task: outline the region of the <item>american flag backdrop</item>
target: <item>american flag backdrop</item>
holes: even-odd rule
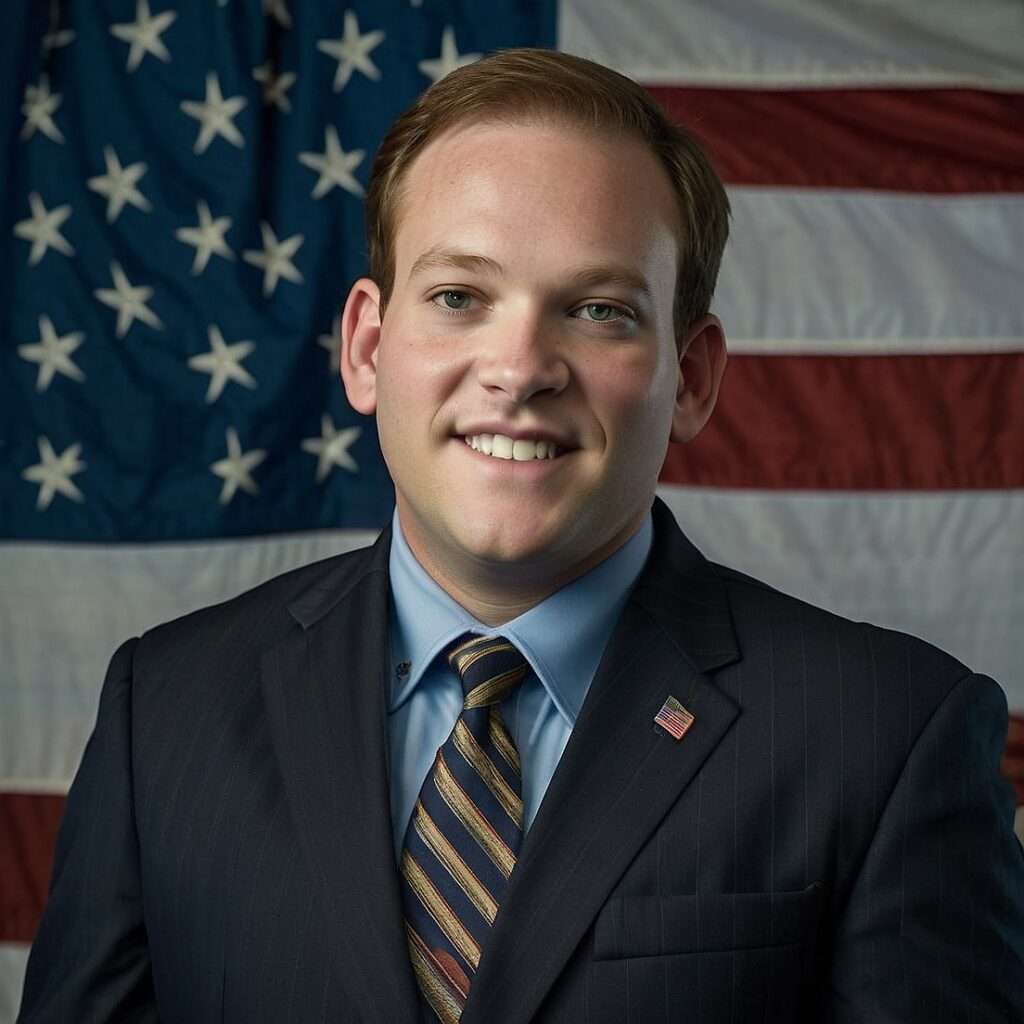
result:
[[[1004,684],[1013,707],[1024,708],[1024,7],[1019,0],[925,3],[914,0],[491,0],[486,6],[449,0],[12,0],[0,36],[0,167],[4,169],[0,332],[0,1022],[14,1020],[27,951],[43,905],[62,802],[91,729],[106,661],[120,641],[162,620],[235,594],[280,571],[370,541],[389,516],[394,498],[371,422],[348,408],[338,377],[338,313],[350,283],[366,271],[362,202],[373,154],[389,123],[434,79],[490,50],[525,45],[556,47],[610,64],[647,85],[668,110],[704,138],[730,190],[734,219],[716,302],[733,350],[719,409],[702,438],[669,454],[660,492],[706,554],[835,611],[921,634]]]

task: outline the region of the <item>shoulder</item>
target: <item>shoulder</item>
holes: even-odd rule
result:
[[[905,632],[847,618],[787,594],[735,570],[708,562],[705,567],[727,591],[739,658],[716,675],[713,682],[741,706],[746,723],[740,728],[748,749],[767,739],[770,772],[792,767],[796,777],[819,776],[822,803],[852,836],[860,833],[865,844],[899,780],[906,779],[907,793],[931,784],[953,793],[970,771],[978,779],[984,771],[992,798],[1005,796],[993,784],[1006,735],[1007,700],[999,684],[928,641]],[[828,779],[841,779],[841,794],[834,792]]]
[[[726,666],[718,674],[734,672],[751,681],[771,680],[774,695],[796,688],[818,696],[821,710],[852,701],[876,705],[900,692],[912,706],[914,715],[927,714],[961,681],[974,675],[961,661],[921,638],[865,621],[856,621],[786,593],[761,580],[707,558],[679,528],[671,511],[660,500],[654,506],[655,544],[638,586],[647,592],[644,599],[662,621],[670,622],[691,650],[713,647],[719,654],[715,661]]]
[[[762,581],[725,566],[708,561],[707,568],[726,588],[738,644],[745,658],[787,667],[782,679],[824,687],[881,703],[901,703],[896,695],[904,696],[914,717],[926,715],[959,688],[1002,703],[1006,700],[996,682],[976,673],[952,655],[918,636],[864,621],[853,620],[783,592]]]
[[[301,624],[303,609],[313,603],[341,597],[369,572],[373,572],[379,559],[378,544],[333,556],[278,575],[225,601],[199,609],[145,631],[134,650],[134,666],[152,669],[174,665],[185,661],[208,666],[222,662],[227,669],[241,661],[251,662]]]

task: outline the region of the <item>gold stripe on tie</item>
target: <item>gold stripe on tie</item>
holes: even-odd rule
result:
[[[438,926],[467,962],[476,970],[479,964],[480,948],[425,872],[406,849],[402,855],[402,872],[413,891]]]
[[[523,823],[523,805],[521,797],[513,791],[485,751],[481,747],[461,718],[456,723],[453,738],[456,747],[468,763],[481,777],[513,823],[521,830]]]
[[[498,909],[498,905],[488,890],[473,872],[437,826],[424,807],[421,801],[417,801],[414,827],[425,843],[449,873],[488,924],[493,924]]]
[[[461,675],[480,658],[495,652],[512,650],[513,646],[510,642],[500,637],[488,638],[477,636],[472,636],[448,655],[449,664]]]
[[[478,635],[468,635],[464,641],[448,653],[448,661],[455,669],[457,660],[464,656],[464,652],[478,644],[484,642],[485,638]],[[495,642],[499,639],[495,637],[490,642]]]
[[[521,776],[521,764],[519,754],[508,733],[505,725],[497,709],[492,706],[489,723],[489,737],[491,742],[506,762],[515,772]]]
[[[515,864],[515,856],[458,783],[442,755],[439,751],[434,770],[434,782],[441,796],[478,844],[507,879]]]
[[[465,697],[464,708],[468,710],[497,703],[523,679],[529,670],[529,666],[524,664],[497,675],[473,688]]]
[[[419,934],[407,922],[406,929],[413,968],[420,988],[428,1002],[443,1024],[458,1024],[468,993],[468,987],[463,991],[464,979],[458,980],[450,974],[431,952]]]

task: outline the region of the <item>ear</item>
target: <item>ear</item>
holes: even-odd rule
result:
[[[717,316],[707,315],[690,326],[680,346],[678,386],[670,440],[683,444],[695,438],[707,423],[716,404],[727,361],[726,341],[722,325]]]
[[[376,369],[381,327],[379,287],[370,279],[363,277],[354,283],[347,298],[341,319],[341,348],[340,371],[348,401],[355,410],[365,415],[371,415],[377,410]]]

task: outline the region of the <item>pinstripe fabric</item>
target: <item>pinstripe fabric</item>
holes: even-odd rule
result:
[[[866,1024],[1024,1024],[1024,852],[1012,831],[1013,792],[997,770],[1006,735],[1006,702],[997,685],[915,638],[836,618],[700,557],[657,502],[652,554],[629,598],[545,797],[523,840],[501,908],[462,888],[494,919],[459,1024]],[[388,542],[386,532],[375,549],[339,556],[152,631],[120,648],[111,662],[94,732],[68,799],[49,901],[29,962],[19,1024],[102,1024],[117,1020],[167,1024],[418,1024],[420,998],[404,921],[387,782]],[[680,743],[651,722],[669,694],[694,711],[696,721]],[[502,882],[501,870],[483,854],[471,866],[484,882]],[[422,840],[460,871],[451,851],[427,825]]]
[[[524,678],[530,667],[517,649],[503,636],[474,636],[459,641],[448,654],[448,661],[462,681],[464,708],[447,741],[439,749],[408,826],[401,858],[402,898],[411,963],[424,1000],[442,1024],[455,1024],[460,1018],[522,840],[523,820],[520,767],[516,750],[496,707]]]

